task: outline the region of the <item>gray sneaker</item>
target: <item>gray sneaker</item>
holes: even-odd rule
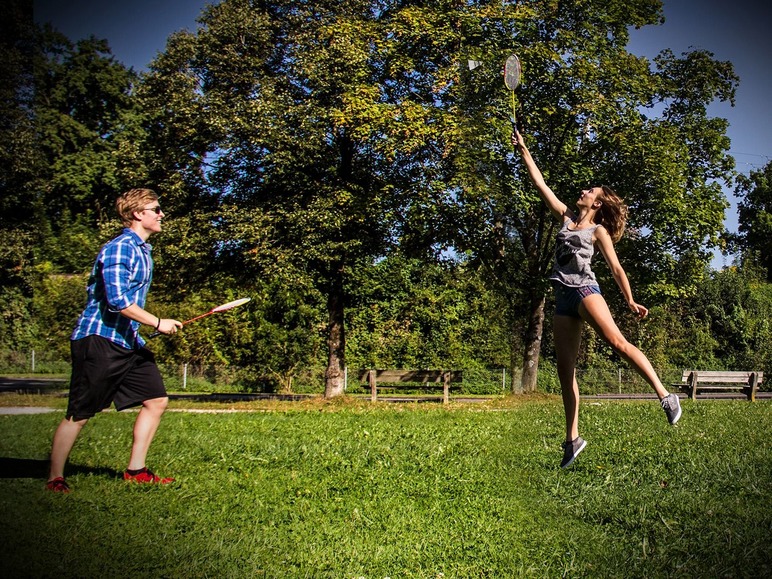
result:
[[[680,418],[682,413],[679,399],[677,395],[672,393],[661,400],[661,405],[667,416],[669,423],[673,426]]]
[[[564,456],[560,466],[563,468],[570,466],[579,454],[586,446],[586,441],[580,437],[578,437],[570,442],[563,442],[562,447],[564,450]]]

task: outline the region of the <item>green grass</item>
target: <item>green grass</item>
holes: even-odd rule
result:
[[[104,413],[85,428],[73,452],[68,477],[74,493],[56,496],[43,490],[44,467],[52,433],[62,414],[0,417],[0,455],[6,464],[0,482],[0,546],[4,576],[96,577],[141,574],[166,577],[332,577],[336,578],[459,577],[759,577],[772,575],[772,419],[771,403],[685,401],[682,422],[671,428],[655,401],[583,403],[580,426],[589,445],[570,470],[560,470],[563,415],[558,398],[546,397],[518,402],[511,400],[463,405],[398,405],[351,402],[276,404],[251,412],[213,414],[168,412],[151,451],[149,465],[162,475],[175,475],[179,481],[169,487],[137,487],[119,480],[131,440],[132,413]]]

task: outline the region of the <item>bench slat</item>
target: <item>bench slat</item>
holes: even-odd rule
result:
[[[703,376],[702,374],[698,374],[698,381],[701,383],[748,383],[750,378],[749,376]]]
[[[371,399],[374,403],[377,399],[377,389],[417,388],[443,388],[443,403],[449,403],[449,396],[450,384],[463,382],[463,371],[439,370],[360,370],[358,374],[360,382],[365,382],[369,384],[371,391]]]
[[[422,383],[430,382],[443,383],[445,373],[449,374],[450,382],[460,383],[463,379],[463,371],[423,370],[374,370],[376,381],[384,383],[397,383],[401,382]],[[358,377],[361,382],[366,382],[368,378],[369,370],[363,370],[359,372]]]
[[[756,392],[763,379],[763,372],[751,371],[716,371],[684,370],[682,375],[680,387],[690,392],[690,396],[694,401],[698,389],[705,390],[739,389],[745,391],[749,400],[754,401]]]
[[[761,383],[763,378],[763,372],[736,372],[714,371],[696,371],[700,382],[706,381],[709,382],[748,382],[751,377],[756,374],[758,378],[758,382]],[[685,382],[689,380],[694,371],[684,371],[681,380]]]

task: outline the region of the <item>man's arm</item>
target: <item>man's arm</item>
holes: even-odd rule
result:
[[[138,322],[152,327],[161,333],[168,334],[174,333],[178,329],[182,327],[182,323],[174,319],[163,319],[151,314],[136,304],[133,304],[120,311],[121,315]]]

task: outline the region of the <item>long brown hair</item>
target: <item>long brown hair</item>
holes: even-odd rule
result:
[[[602,185],[603,196],[600,198],[601,206],[595,216],[594,222],[603,225],[610,235],[614,243],[618,242],[621,238],[625,229],[627,218],[628,209],[619,195],[612,189],[606,185]]]

